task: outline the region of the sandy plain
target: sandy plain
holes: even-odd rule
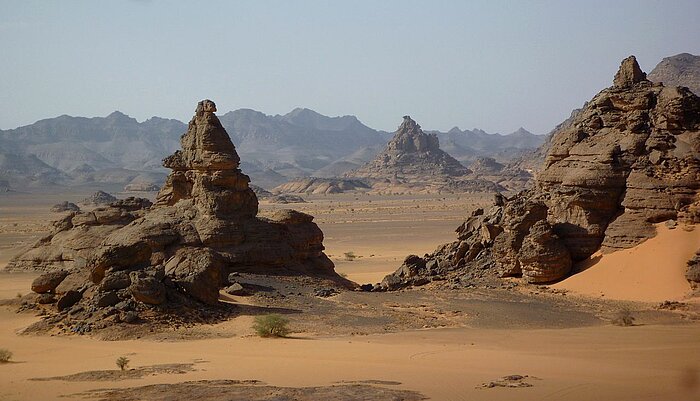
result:
[[[649,267],[633,288],[653,287],[654,282],[670,283],[651,300],[610,285],[631,278],[631,258],[665,260],[678,252],[671,246],[682,241],[696,241],[698,231],[660,229],[660,237],[633,250],[603,256],[596,265],[554,286],[519,286],[514,290],[435,291],[424,289],[387,294],[348,293],[322,300],[297,315],[290,315],[294,334],[288,339],[261,339],[254,336],[250,327],[253,317],[245,314],[206,328],[217,336],[178,340],[176,335],[119,341],[103,341],[87,336],[41,336],[21,334],[22,329],[41,318],[31,313],[16,313],[12,306],[0,306],[0,347],[14,352],[13,362],[0,365],[0,400],[106,399],[111,400],[162,399],[225,399],[278,400],[308,399],[561,400],[700,400],[700,324],[697,319],[697,302],[679,280],[677,264],[665,269]],[[290,205],[261,204],[261,210],[291,207],[312,214],[326,235],[325,244],[339,271],[358,283],[376,282],[399,266],[405,255],[431,252],[437,245],[454,239],[454,229],[476,207],[490,204],[490,195],[450,195],[379,196],[345,195],[308,197],[309,203]],[[60,200],[78,201],[88,195],[88,191],[68,194],[35,196],[22,193],[0,198],[0,267],[18,250],[45,234],[48,221],[56,216],[47,209]],[[343,323],[323,316],[321,305],[341,305],[348,309],[372,309],[374,313],[357,332],[323,327]],[[0,274],[0,300],[27,293],[33,274]],[[609,316],[622,306],[634,310],[637,325],[623,328],[609,324]],[[133,374],[121,377],[113,361],[121,355],[130,358]],[[682,301],[678,309],[658,309],[660,299]],[[381,315],[393,320],[414,318],[419,324],[389,324]],[[516,381],[498,382],[505,375],[527,376]],[[617,273],[602,268],[604,262],[613,267],[626,263]],[[82,373],[79,377],[50,380],[36,380]],[[255,299],[233,298],[229,301],[254,304]],[[265,383],[236,383],[223,380],[257,380]],[[357,255],[353,261],[345,260],[347,251]],[[120,391],[94,391],[113,388]],[[523,387],[499,387],[503,384]]]

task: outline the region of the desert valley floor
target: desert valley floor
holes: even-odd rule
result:
[[[214,325],[173,325],[171,330],[157,330],[130,337],[105,337],[23,334],[21,330],[40,319],[33,310],[17,313],[17,296],[27,294],[35,273],[0,274],[0,340],[0,347],[13,351],[13,362],[0,365],[0,400],[100,399],[111,400],[206,400],[290,400],[294,399],[325,400],[377,399],[384,400],[700,400],[700,301],[687,296],[689,288],[681,270],[664,269],[658,264],[688,260],[700,239],[700,230],[683,227],[669,228],[661,224],[656,237],[632,249],[608,255],[596,255],[586,270],[552,286],[525,285],[513,279],[498,285],[456,289],[419,288],[394,292],[347,292],[324,298],[303,294],[290,283],[279,297],[235,297],[222,294],[223,301],[234,305],[232,317]],[[477,207],[490,205],[493,195],[392,195],[344,194],[306,197],[308,204],[278,205],[261,202],[261,213],[288,206],[313,215],[325,235],[324,244],[338,271],[357,283],[376,283],[399,266],[406,255],[432,252],[437,245],[454,240],[454,229]],[[50,206],[63,200],[78,201],[92,192],[88,189],[60,195],[10,194],[0,197],[0,268],[18,251],[41,237],[57,214],[49,211]],[[250,329],[254,315],[271,311],[285,313],[291,321],[292,335],[284,339],[260,339]],[[625,307],[637,318],[633,327],[610,325],[610,318]],[[117,372],[114,362],[120,355],[129,357],[131,370]],[[615,286],[624,279],[636,285]]]

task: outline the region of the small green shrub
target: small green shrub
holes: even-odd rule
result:
[[[633,326],[634,324],[635,318],[632,313],[629,309],[624,308],[618,311],[612,318],[611,323],[618,326]]]
[[[116,365],[123,371],[127,368],[130,361],[129,359],[123,356],[122,356],[116,359]]]
[[[6,363],[10,361],[13,355],[9,350],[5,349],[0,349],[0,363]]]
[[[292,331],[288,328],[289,320],[278,314],[267,314],[269,315],[256,316],[254,321],[253,328],[259,337],[285,337]]]
[[[356,254],[352,251],[348,251],[350,252],[346,252],[343,254],[346,261],[353,261],[357,258]]]

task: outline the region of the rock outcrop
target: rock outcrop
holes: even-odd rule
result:
[[[480,157],[468,166],[472,173],[473,178],[478,178],[495,183],[508,191],[518,191],[523,190],[529,187],[533,179],[533,175],[528,171],[509,163],[506,165],[500,163],[493,158],[489,157]]]
[[[87,205],[104,205],[108,204],[117,200],[116,197],[106,192],[99,190],[87,198],[83,199],[80,203]]]
[[[440,149],[437,134],[426,134],[417,123],[408,116],[404,116],[402,123],[385,149],[371,161],[359,168],[346,173],[345,177],[365,180],[370,183],[374,191],[387,192],[414,192],[461,191],[491,191],[502,189],[492,182],[478,179],[469,179],[470,170],[465,167],[450,155]]]
[[[66,211],[75,212],[79,212],[80,208],[75,204],[71,202],[65,201],[62,202],[57,204],[56,204],[49,209],[53,212],[68,212]]]
[[[88,260],[94,251],[109,234],[144,216],[151,204],[150,200],[139,198],[127,198],[107,205],[98,207],[90,211],[71,212],[52,223],[51,232],[28,249],[22,252],[9,261],[6,269],[10,271],[34,270],[45,271],[64,270],[76,272],[85,268]]]
[[[219,289],[226,285],[226,278],[231,271],[319,276],[335,281],[340,287],[352,285],[335,273],[333,264],[323,252],[323,235],[311,216],[291,210],[283,210],[266,217],[257,217],[258,202],[247,177],[239,169],[240,161],[233,144],[215,114],[216,108],[213,102],[206,100],[199,103],[195,114],[181,140],[182,148],[164,160],[164,165],[172,170],[152,207],[147,201],[134,199],[119,201],[87,213],[73,213],[57,223],[53,233],[10,263],[11,268],[32,268],[52,272],[58,269],[70,272],[54,291],[60,296],[68,291],[78,291],[83,310],[93,310],[103,304],[134,302],[138,305],[160,305],[173,302],[217,304]],[[60,286],[72,277],[75,283],[61,293]]]
[[[276,195],[269,199],[270,203],[282,204],[299,203],[306,203],[306,201],[301,197],[297,195],[289,194],[279,194],[281,195]]]
[[[682,86],[688,88],[697,95],[700,96],[700,56],[684,53],[665,58],[649,73],[647,78],[653,82],[658,82],[670,87],[677,86]]]
[[[498,195],[493,209],[476,211],[458,230],[458,241],[442,246],[435,252],[422,258],[407,260],[399,270],[385,279],[382,287],[390,289],[425,282],[425,278],[436,277],[467,281],[484,274],[495,276],[522,276],[530,282],[550,282],[566,277],[574,262],[584,260],[600,249],[606,252],[632,247],[655,235],[654,224],[673,219],[684,225],[700,224],[700,99],[685,87],[667,87],[647,81],[633,56],[623,61],[613,86],[602,91],[553,136],[543,169],[537,178],[533,188],[508,199]],[[695,277],[691,266],[688,275],[690,281]]]
[[[273,191],[279,194],[289,193],[296,194],[334,194],[346,192],[361,191],[366,191],[371,188],[367,183],[361,180],[355,179],[327,178],[307,177],[309,178],[300,178],[291,180],[274,188]]]
[[[687,263],[686,278],[694,290],[700,290],[700,248],[693,257]]]

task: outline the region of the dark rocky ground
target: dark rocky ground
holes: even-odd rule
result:
[[[700,320],[700,310],[694,305],[675,303],[657,305],[580,297],[544,286],[535,286],[516,279],[456,288],[437,282],[420,287],[391,292],[370,292],[341,290],[336,287],[324,286],[318,280],[302,276],[269,275],[238,273],[233,279],[242,287],[244,296],[232,296],[222,290],[219,306],[202,305],[184,308],[170,302],[165,306],[137,304],[133,311],[137,318],[132,321],[103,321],[99,310],[91,320],[71,319],[71,309],[57,313],[51,305],[39,305],[26,298],[36,296],[32,294],[2,302],[17,308],[18,312],[42,314],[45,318],[26,329],[24,334],[89,335],[106,340],[145,338],[160,340],[175,340],[237,336],[242,334],[219,324],[243,316],[255,316],[275,313],[284,315],[290,320],[293,335],[316,336],[363,335],[425,329],[460,327],[487,328],[566,328],[608,324],[614,315],[625,308],[633,312],[639,324],[663,323],[670,324]]]
[[[295,401],[341,401],[362,400],[389,401],[412,401],[427,400],[424,396],[414,391],[402,390],[365,383],[343,384],[321,387],[305,387],[295,388],[270,386],[258,381],[219,380],[213,381],[204,380],[172,384],[159,384],[123,389],[109,389],[89,391],[85,393],[76,394],[87,399],[97,399],[105,401],[133,401],[140,400],[163,401],[189,401],[193,399],[212,401],[251,401],[258,400]]]

